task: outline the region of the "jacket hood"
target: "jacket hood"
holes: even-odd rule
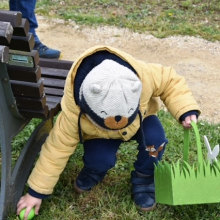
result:
[[[64,91],[64,95],[61,103],[62,109],[71,119],[72,114],[77,114],[78,116],[80,112],[79,99],[79,93],[81,85],[86,76],[95,66],[99,65],[102,61],[106,59],[110,59],[115,61],[126,67],[135,73],[141,73],[141,65],[138,65],[137,60],[130,55],[115,48],[108,46],[103,46],[101,45],[90,48],[83,53],[76,60],[71,68],[67,77]],[[141,81],[142,75],[138,74],[138,77]]]
[[[80,139],[82,140],[80,119],[83,113],[85,113],[90,121],[94,124],[104,129],[117,130],[127,127],[134,121],[139,111],[139,104],[141,92],[141,82],[134,67],[130,65],[129,60],[133,58],[126,54],[110,47],[105,47],[99,46],[90,49],[86,52],[76,61],[71,70],[71,82],[72,86],[69,84],[68,88],[71,88],[72,92],[72,96],[75,104],[74,108],[67,110],[70,112],[75,112],[79,115],[78,122]],[[100,85],[103,89],[97,95],[97,87],[95,92],[91,92],[90,85],[93,81],[96,87]],[[68,97],[70,98],[71,94],[68,90]],[[92,78],[89,74],[93,74]],[[70,77],[67,80],[68,83]],[[132,89],[133,86],[136,89]],[[97,79],[93,78],[97,77]]]

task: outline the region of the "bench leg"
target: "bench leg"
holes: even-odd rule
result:
[[[25,185],[31,170],[32,170],[34,162],[35,162],[42,145],[45,141],[49,134],[50,130],[51,130],[53,125],[52,120],[42,121],[34,131],[22,151],[17,162],[12,174],[10,190],[11,197],[14,198],[11,200],[13,209],[16,209],[16,206],[18,201],[22,195],[23,193],[24,187]]]
[[[0,204],[0,220],[3,220],[5,216],[7,207],[6,201],[7,201],[9,193],[9,186],[11,170],[11,156],[10,145],[11,147],[10,139],[2,138],[2,136],[0,137],[1,141],[1,185]],[[4,147],[6,149],[3,149],[3,145]]]
[[[11,175],[11,141],[7,138],[1,138],[2,146],[2,170],[1,185],[0,208],[0,219],[3,220],[6,216],[10,210],[15,211],[17,203],[23,193],[24,188],[28,177],[38,154],[53,125],[52,121],[51,119],[46,121],[42,121],[36,128],[30,137],[24,148],[23,148]]]

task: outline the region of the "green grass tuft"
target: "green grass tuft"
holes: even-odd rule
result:
[[[220,41],[220,4],[219,0],[214,0],[210,1],[204,0],[153,0],[137,0],[121,0],[117,1],[109,0],[101,0],[97,1],[81,0],[76,1],[68,0],[37,0],[36,13],[41,15],[63,19],[67,22],[74,21],[79,24],[92,26],[107,25],[125,28],[128,28],[135,32],[152,34],[156,37],[161,38],[177,35],[186,35],[200,37],[212,41]],[[4,0],[3,1],[0,6],[1,9],[8,9],[8,1]]]
[[[110,0],[100,1],[90,1],[86,0],[80,1],[72,1],[68,0],[62,1],[51,0],[53,1],[43,0],[38,0],[36,12],[43,15],[48,16],[48,12],[53,16],[61,18],[67,21],[73,20],[79,24],[96,26],[100,24],[128,28],[136,32],[144,33],[148,33],[160,38],[176,35],[187,35],[200,37],[211,41],[220,40],[220,30],[219,26],[220,16],[220,7],[219,0],[213,0],[212,2],[204,0],[188,0],[184,1],[174,0],[175,1],[167,0],[160,0],[156,1],[152,0],[145,1],[141,0],[136,1],[132,0],[114,1]]]

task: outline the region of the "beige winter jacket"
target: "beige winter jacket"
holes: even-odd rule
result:
[[[28,180],[28,183],[31,188],[37,192],[43,194],[51,194],[58,180],[61,173],[64,169],[69,158],[74,152],[79,142],[78,125],[78,118],[80,110],[79,106],[76,105],[73,94],[73,82],[78,68],[83,59],[97,51],[106,50],[115,54],[130,64],[136,71],[142,83],[142,92],[140,102],[140,110],[144,118],[150,115],[155,115],[159,109],[159,104],[158,99],[160,98],[164,103],[167,108],[176,120],[179,121],[179,117],[183,114],[191,110],[198,110],[200,113],[199,107],[196,102],[183,77],[176,74],[175,70],[171,67],[164,67],[158,64],[150,64],[136,59],[128,54],[114,48],[105,46],[96,46],[85,51],[74,63],[67,77],[64,91],[64,95],[61,103],[62,107],[62,111],[58,117],[56,122],[45,143],[43,144],[39,159]],[[94,138],[121,139],[127,141],[136,133],[140,125],[139,116],[137,116],[133,123],[117,132],[113,131],[102,130],[97,127],[84,115],[81,116],[81,128],[84,141],[85,140]],[[121,134],[126,130],[126,135]]]

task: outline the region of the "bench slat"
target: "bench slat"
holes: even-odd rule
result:
[[[50,68],[46,67],[42,67],[41,69],[41,73],[42,77],[46,77],[50,78],[48,77],[55,78],[53,77],[57,78],[66,79],[66,78],[68,74],[69,70],[61,69]]]
[[[38,80],[40,81],[37,83],[24,82],[18,81],[10,80],[12,89],[14,96],[19,96],[30,97],[41,98],[44,92],[44,89],[42,80]]]
[[[0,21],[0,43],[1,45],[5,45],[8,46],[11,40],[13,32],[13,28],[11,24],[8,22],[4,22]]]
[[[50,113],[54,115],[54,116],[58,114],[59,111],[61,111],[61,106],[60,101],[61,103],[61,97],[50,96],[46,96],[46,100],[47,100],[46,102],[48,106],[50,111],[53,109],[53,112]]]
[[[46,95],[60,96],[61,98],[64,94],[64,89],[51,88],[47,87],[44,86],[44,91]]]
[[[27,33],[29,34],[25,37],[19,36],[12,36],[11,41],[9,47],[9,48],[13,50],[17,50],[31,52],[33,49],[35,43],[33,34],[31,33]]]
[[[48,59],[44,58],[40,58],[39,65],[42,67],[52,68],[59,69],[64,69],[69,71],[73,63],[73,61],[59,60]]]
[[[0,10],[0,21],[3,21],[10,22],[13,27],[16,27],[21,25],[22,23],[22,16],[21,12],[17,11],[16,11]]]
[[[39,98],[35,99],[33,98],[19,97],[15,97],[16,101],[16,102],[18,109],[26,109],[24,108],[30,109],[43,110],[46,104],[46,96],[41,97],[43,98]]]
[[[19,109],[20,114],[24,116],[25,117],[39,118],[44,119],[48,117],[49,109],[47,105],[46,105],[44,109],[42,110],[25,109]]]
[[[54,115],[54,116],[58,114],[59,112],[60,110],[61,112],[61,107],[60,103],[47,101],[47,105],[50,111],[53,111],[50,113]]]
[[[22,22],[21,26],[14,27],[13,35],[16,36],[28,36],[29,28],[30,30],[29,21],[27,19],[23,18],[22,17]]]
[[[56,79],[44,77],[42,77],[44,86],[48,87],[57,88],[64,88],[65,82],[65,80],[60,79]]]
[[[38,66],[35,68],[19,66],[11,65],[7,65],[7,69],[9,77],[12,80],[20,81],[33,82],[37,83],[39,80],[41,76],[41,70],[40,66]]]
[[[51,96],[46,96],[47,103],[48,102],[60,103],[61,101],[61,97]]]

